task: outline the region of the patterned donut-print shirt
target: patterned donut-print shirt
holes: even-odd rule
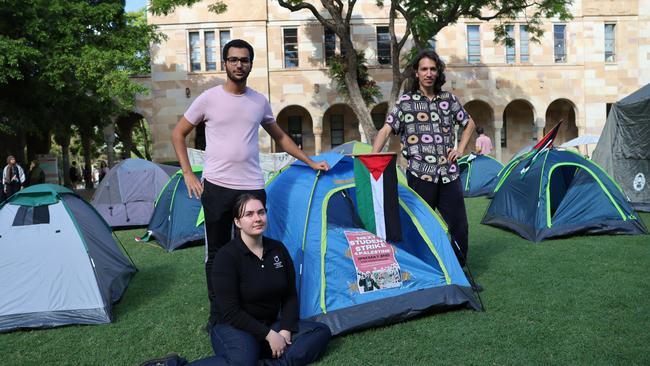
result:
[[[469,120],[469,116],[456,96],[448,92],[441,92],[431,101],[418,91],[403,93],[384,122],[392,127],[393,133],[401,136],[402,153],[408,162],[408,172],[423,180],[437,183],[440,178],[444,184],[456,180],[459,176],[459,170],[456,163],[447,162],[447,150],[454,148],[455,135],[454,124],[465,126]]]

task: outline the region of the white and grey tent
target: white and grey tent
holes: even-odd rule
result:
[[[650,83],[614,104],[611,109],[597,145],[592,156],[592,160],[601,166],[621,187],[636,210],[650,212]]]
[[[113,167],[99,185],[92,199],[92,204],[111,227],[148,226],[154,210],[154,204],[160,192],[170,178],[179,168],[174,166],[159,164],[143,159],[134,158],[124,160]]]
[[[70,324],[95,324],[111,322],[112,304],[121,298],[136,268],[115,242],[110,228],[93,207],[69,189],[52,184],[39,184],[22,190],[15,194],[0,207],[0,332],[21,328],[53,327]]]

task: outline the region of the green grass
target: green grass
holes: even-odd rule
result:
[[[482,294],[487,312],[463,310],[430,315],[403,323],[369,330],[334,339],[320,365],[519,365],[524,364],[617,365],[650,365],[650,271],[650,236],[582,236],[533,244],[511,233],[479,224],[488,201],[483,198],[466,200],[470,224],[470,265],[477,279],[486,289]],[[211,349],[207,333],[202,331],[208,316],[202,246],[167,253],[154,246],[133,242],[133,236],[143,232],[138,230],[118,232],[120,237],[140,271],[133,279],[123,299],[114,309],[115,322],[110,325],[70,326],[52,329],[19,331],[0,335],[0,352],[6,365],[62,364],[77,365],[130,365],[174,351],[190,359],[211,355]],[[650,226],[650,214],[641,214],[646,224]]]

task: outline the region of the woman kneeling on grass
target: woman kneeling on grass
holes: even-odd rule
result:
[[[239,235],[215,253],[211,282],[215,285],[215,300],[213,304],[217,316],[210,333],[215,356],[193,362],[189,365],[259,365],[304,365],[314,361],[323,354],[332,334],[326,324],[299,320],[299,306],[295,283],[295,274],[293,262],[287,250],[282,243],[262,236],[267,223],[266,211],[261,201],[251,194],[243,194],[236,200],[233,211],[234,222],[239,230]],[[169,364],[182,364],[178,355],[171,355],[164,358],[148,361],[142,365]]]

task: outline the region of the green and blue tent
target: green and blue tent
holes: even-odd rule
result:
[[[450,243],[445,223],[418,195],[399,179],[397,185],[398,211],[401,235],[399,241],[383,240],[367,229],[360,217],[357,202],[358,189],[354,171],[354,157],[329,152],[312,159],[328,161],[331,170],[317,173],[301,162],[295,162],[266,184],[269,224],[265,235],[283,242],[290,252],[296,268],[301,318],[325,322],[335,335],[400,321],[432,311],[461,307],[479,309],[467,279],[457,260]]]

